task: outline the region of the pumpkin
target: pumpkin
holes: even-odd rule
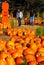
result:
[[[41,39],[44,40],[44,36],[42,36]]]
[[[17,57],[23,56],[21,52],[18,52],[20,51],[16,49],[12,54],[11,54],[14,59]]]
[[[11,57],[7,57],[6,60],[7,64],[10,65],[15,65],[15,62],[13,58]]]
[[[44,56],[41,56],[37,57],[37,64],[40,62],[44,61]]]
[[[32,49],[35,54],[37,50],[37,47],[36,43],[32,43],[31,45],[30,43],[30,48]]]
[[[40,47],[42,48],[38,49],[38,53],[37,51],[36,56],[44,56],[44,48]]]
[[[22,42],[25,46],[25,42],[22,38],[19,40],[20,44],[22,44]]]
[[[12,41],[7,41],[6,46],[8,48],[14,48],[14,42]]]
[[[24,42],[25,44],[29,43],[30,39],[30,37],[26,37],[26,38]]]
[[[9,52],[11,55],[14,51],[15,53],[15,48],[8,48],[6,49],[8,53]]]
[[[36,43],[37,47],[37,49],[41,48],[41,43]]]
[[[28,54],[32,54],[33,56],[35,54],[31,48],[28,48],[24,50],[23,53],[24,56]]]
[[[7,29],[7,34],[10,35],[11,33],[11,29]]]
[[[3,32],[4,31],[0,30],[0,34],[3,34]]]
[[[17,35],[17,30],[15,29],[14,28],[12,34],[13,36]]]
[[[1,52],[0,55],[0,59],[6,59],[6,57],[12,56],[7,52]]]
[[[41,22],[41,20],[40,19],[37,20],[38,22],[39,25]]]
[[[22,36],[22,29],[18,29],[18,36]]]
[[[0,65],[8,65],[6,61],[7,60],[2,59],[1,61],[0,59]]]
[[[44,65],[44,61],[41,61],[43,62],[38,63],[38,65]]]
[[[36,18],[34,21],[34,24],[37,24],[38,22]]]
[[[3,29],[3,25],[4,24],[0,23],[0,29]]]
[[[37,52],[36,55],[36,57],[43,56],[44,56],[44,53],[42,52]]]
[[[34,61],[32,61],[27,64],[29,65],[36,65],[36,62]]]
[[[43,52],[44,54],[44,47],[42,47],[39,49],[37,50],[42,53]]]
[[[26,55],[25,57],[27,61],[27,62],[36,61],[35,57],[33,56],[35,55]]]
[[[43,48],[44,46],[44,39],[41,44],[42,46]]]
[[[18,57],[14,60],[16,61],[16,65],[19,65],[23,63],[24,62],[22,58],[23,57]]]
[[[5,44],[7,43],[1,40],[0,43],[0,52],[6,50]]]

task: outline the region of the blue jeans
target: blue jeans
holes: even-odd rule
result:
[[[30,24],[34,24],[34,16],[33,16],[31,17],[30,18]]]
[[[21,23],[21,18],[19,16],[18,20],[18,24],[20,27]]]

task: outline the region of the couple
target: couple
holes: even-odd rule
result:
[[[21,12],[19,8],[17,12],[17,16],[19,27],[21,25],[21,21],[23,17],[23,15],[22,10]]]
[[[21,12],[19,8],[17,14],[18,21],[19,27],[21,25],[21,21],[23,17],[23,15],[22,10]],[[30,13],[30,24],[34,25],[32,24],[34,24],[34,19],[35,13],[34,15],[33,9]]]

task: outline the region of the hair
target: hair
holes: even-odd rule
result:
[[[8,2],[7,0],[3,0],[3,2],[7,1]]]

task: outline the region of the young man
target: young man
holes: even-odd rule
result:
[[[22,10],[21,12],[19,8],[18,10],[17,13],[18,23],[20,27],[21,23],[21,22],[23,15]]]

